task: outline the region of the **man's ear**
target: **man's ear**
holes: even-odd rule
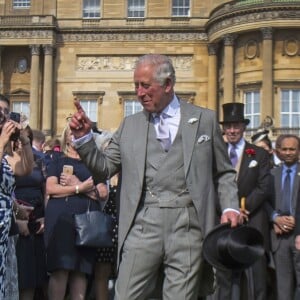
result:
[[[171,91],[173,87],[173,83],[171,79],[172,78],[168,78],[165,80],[164,87],[165,85],[165,90],[166,92],[170,92]]]

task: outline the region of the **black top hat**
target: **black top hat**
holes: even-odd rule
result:
[[[251,137],[251,141],[254,145],[255,144],[260,141],[266,138],[268,138],[268,136],[269,130],[265,129],[260,129]]]
[[[229,103],[223,104],[223,122],[220,122],[220,124],[229,123],[242,122],[246,124],[247,126],[250,122],[250,120],[244,118],[244,105],[243,103],[239,103],[235,102],[233,103]]]
[[[263,238],[260,232],[254,228],[249,226],[243,225],[231,228],[229,222],[215,227],[205,238],[203,244],[203,254],[208,263],[217,269],[240,271],[249,267],[260,257],[264,255]]]

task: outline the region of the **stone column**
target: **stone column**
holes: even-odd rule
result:
[[[43,96],[42,119],[42,124],[41,124],[43,132],[48,136],[52,136],[53,132],[52,131],[53,125],[52,127],[53,107],[53,50],[54,50],[52,45],[43,45],[44,55],[45,55],[44,62],[44,81]]]
[[[39,129],[39,122],[40,118],[39,113],[40,113],[39,92],[39,73],[40,45],[32,45],[30,46],[31,50],[31,67],[30,72],[31,78],[30,87],[31,85],[30,92],[30,118],[29,123],[32,129]]]
[[[228,34],[224,36],[224,71],[223,78],[224,76],[223,85],[224,99],[224,103],[233,102],[235,101],[234,96],[234,46],[234,39],[233,35],[229,34]]]
[[[262,77],[262,92],[260,101],[261,107],[261,117],[268,116],[273,116],[273,39],[273,33],[272,28],[263,28],[261,29],[263,40],[263,58],[262,63],[263,61],[262,72],[263,72]]]
[[[208,108],[215,110],[217,110],[217,59],[217,51],[218,45],[216,44],[208,44],[208,56],[209,54],[208,61]]]

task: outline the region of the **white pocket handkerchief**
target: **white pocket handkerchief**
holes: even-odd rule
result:
[[[210,137],[207,135],[202,135],[198,138],[197,143],[200,144],[204,142],[206,142],[210,140]]]
[[[188,121],[189,124],[192,124],[198,121],[198,119],[196,118],[190,118]]]
[[[250,162],[248,167],[251,168],[256,167],[258,164],[259,163],[255,160],[251,160],[251,162]]]

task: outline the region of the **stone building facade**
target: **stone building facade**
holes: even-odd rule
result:
[[[177,77],[176,90],[180,98],[217,111],[222,119],[221,104],[233,101],[246,103],[245,115],[251,119],[250,127],[254,130],[263,124],[270,127],[274,137],[282,132],[298,132],[300,125],[300,1],[272,0],[201,1],[193,0],[178,1],[170,0],[80,0],[76,1],[56,0],[2,0],[0,4],[0,92],[10,96],[11,109],[28,115],[31,127],[43,130],[49,136],[60,135],[68,117],[74,110],[73,99],[79,99],[99,128],[114,131],[124,116],[139,109],[134,93],[132,72],[136,58],[146,53],[161,53],[170,56],[175,65]]]

